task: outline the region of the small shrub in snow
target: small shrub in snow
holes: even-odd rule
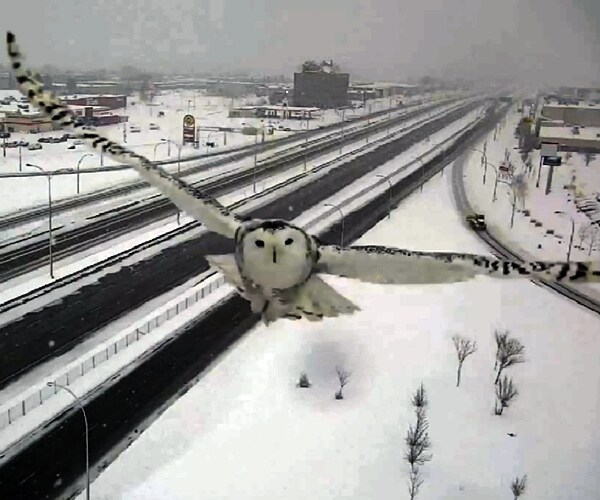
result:
[[[303,388],[307,388],[311,387],[311,384],[306,373],[302,372],[300,375],[299,380],[297,384],[297,387]]]
[[[495,413],[497,415],[502,415],[504,408],[508,408],[511,401],[519,394],[515,384],[512,383],[514,382],[505,375],[502,379],[500,379],[495,387],[496,396]]]
[[[411,398],[411,403],[415,407],[416,421],[414,425],[409,425],[405,441],[407,446],[407,450],[405,454],[405,460],[410,464],[409,481],[408,487],[411,500],[415,499],[423,482],[419,467],[431,460],[432,456],[428,451],[431,447],[428,432],[429,424],[426,415],[426,409],[428,402],[423,384],[421,384]]]
[[[462,366],[466,358],[477,350],[477,345],[476,341],[472,341],[468,339],[456,335],[452,337],[452,338],[457,354],[458,361],[457,376],[457,381],[456,386],[459,387],[461,379]]]
[[[498,347],[496,357],[496,364],[498,371],[495,380],[495,384],[498,384],[503,370],[515,364],[522,363],[526,360],[523,358],[524,351],[524,347],[519,340],[510,337],[508,332],[505,332],[499,341],[497,336],[497,345]]]
[[[348,383],[351,373],[344,370],[340,367],[336,367],[336,371],[340,385],[339,390],[335,394],[335,399],[339,400],[343,399],[343,390],[344,386]]]
[[[419,468],[415,468],[410,471],[409,477],[409,484],[408,489],[410,497],[410,500],[415,500],[420,489],[424,481],[420,472]]]
[[[411,399],[411,404],[417,408],[425,408],[428,404],[427,395],[426,397],[426,392],[422,383],[421,383],[420,387],[416,390]]]
[[[431,446],[428,434],[428,430],[429,424],[425,412],[422,408],[416,410],[416,421],[414,426],[410,424],[405,440],[407,447],[407,451],[405,454],[405,459],[410,465],[413,471],[417,465],[422,465],[431,460],[432,456],[430,453],[427,453]]]
[[[524,494],[526,489],[527,477],[525,474],[522,478],[515,478],[511,484],[511,489],[514,496],[514,500],[518,500],[518,498]]]

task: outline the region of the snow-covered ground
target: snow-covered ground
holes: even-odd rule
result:
[[[327,279],[363,309],[357,315],[315,323],[280,321],[269,327],[258,326],[219,359],[190,391],[162,414],[92,485],[92,495],[98,499],[274,498],[297,499],[393,499],[406,496],[407,464],[403,459],[405,430],[414,419],[409,395],[423,381],[430,400],[429,414],[433,459],[422,468],[425,479],[419,499],[511,499],[509,482],[518,475],[528,474],[527,499],[595,499],[600,488],[600,434],[595,417],[600,410],[599,321],[596,316],[528,282],[497,282],[484,278],[463,284],[401,287],[365,284],[339,278]],[[385,244],[427,250],[487,251],[475,236],[463,227],[453,208],[447,176],[437,177],[362,238],[360,244]],[[509,328],[526,346],[527,362],[507,369],[519,387],[520,395],[502,417],[493,415],[494,327]],[[461,388],[455,388],[456,357],[450,336],[457,332],[478,341],[479,350],[465,362]],[[335,400],[337,365],[353,373],[343,401]],[[310,389],[295,388],[300,371],[306,371],[313,385]]]
[[[475,210],[485,215],[489,230],[520,253],[546,260],[566,260],[572,228],[571,219],[574,223],[574,240],[571,253],[572,260],[599,260],[600,254],[596,251],[589,252],[589,241],[580,242],[579,231],[590,224],[589,219],[576,209],[574,191],[564,186],[574,185],[577,193],[585,195],[600,191],[600,158],[596,158],[587,165],[583,154],[562,152],[563,165],[555,168],[551,191],[547,196],[545,192],[549,167],[543,166],[539,186],[536,187],[540,150],[533,150],[531,157],[534,168],[530,176],[525,176],[528,186],[524,206],[531,212],[528,217],[518,210],[515,214],[514,227],[510,227],[512,196],[507,184],[499,183],[497,189],[497,200],[492,203],[495,175],[493,168],[488,168],[486,184],[483,184],[483,168],[481,164],[481,152],[473,151],[464,166],[464,176],[465,188],[469,201]],[[493,132],[474,147],[481,150],[487,141],[487,160],[497,167],[501,162],[506,148],[510,153],[510,159],[520,172],[524,167],[513,133],[521,115],[513,107],[507,118],[506,125],[501,128],[495,140]],[[591,290],[596,290],[600,297],[600,286],[586,285]],[[537,227],[532,220],[539,221],[542,225]],[[522,205],[518,200],[516,209],[521,209]],[[558,214],[554,211],[562,211],[568,215]],[[555,233],[547,234],[548,229]]]

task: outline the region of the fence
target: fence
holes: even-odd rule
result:
[[[79,360],[68,366],[59,376],[54,379],[55,383],[67,386],[99,366],[118,353],[139,341],[143,336],[148,334],[202,299],[224,284],[224,278],[220,275],[218,278],[192,293],[168,309],[156,315],[139,327],[135,328],[111,343],[96,349],[83,361]],[[47,379],[43,384],[28,390],[28,395],[6,409],[0,413],[0,431],[14,422],[45,402],[60,390],[57,386],[50,387],[46,385]]]

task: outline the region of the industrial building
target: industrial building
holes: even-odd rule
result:
[[[322,109],[315,107],[279,106],[275,105],[266,105],[264,106],[244,106],[230,109],[229,114],[229,118],[258,118],[285,119],[312,120]]]
[[[61,97],[61,101],[70,106],[101,106],[111,110],[125,108],[127,104],[126,103],[126,95],[106,94],[89,94],[85,95],[74,95]]]
[[[592,105],[585,105],[581,104],[577,105],[544,104],[541,112],[542,118],[546,118],[550,120],[557,120],[562,122],[567,126],[572,125],[600,127],[600,106]]]
[[[394,96],[410,96],[419,93],[420,87],[416,85],[405,84],[390,82],[371,82],[369,83],[355,83],[349,86],[349,91],[355,100],[363,99],[363,95],[365,99],[375,99]]]
[[[128,121],[128,117],[123,115],[119,115],[112,113],[110,108],[106,106],[90,106],[70,105],[76,116],[83,117],[88,124],[94,126],[104,126],[117,124]]]
[[[559,144],[560,150],[563,151],[589,152],[600,153],[600,128],[594,127],[569,127],[547,124],[542,126],[539,131],[539,138],[540,142],[553,142]]]
[[[0,120],[0,122],[2,129],[8,132],[16,132],[35,133],[48,132],[54,129],[52,120],[46,116],[39,113],[30,113],[24,114],[16,112],[15,113],[7,112]]]
[[[299,73],[294,73],[294,81],[293,102],[294,106],[301,107],[334,108],[346,106],[348,102],[349,74],[345,73],[336,72],[332,61],[328,62],[324,61],[319,65],[313,61],[308,61],[303,64],[303,70]]]

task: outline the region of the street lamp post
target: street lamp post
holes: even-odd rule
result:
[[[488,165],[487,156],[487,152],[484,150],[480,150],[475,148],[471,148],[472,151],[474,151],[478,152],[482,154],[482,164],[484,164],[483,182],[484,186],[486,182],[487,167]]]
[[[26,166],[29,167],[34,168],[40,171],[47,177],[48,183],[48,200],[49,228],[49,237],[48,241],[49,255],[49,262],[50,274],[51,278],[54,278],[53,267],[53,247],[52,224],[52,208],[51,185],[51,180],[53,175],[58,173],[67,172],[71,172],[74,170],[70,168],[66,169],[60,169],[53,172],[49,172],[37,165],[27,163]]]
[[[153,161],[157,160],[156,159],[156,153],[157,147],[165,143],[163,138],[160,140],[163,141],[156,144],[155,145],[153,149]]]
[[[420,189],[420,191],[422,194],[425,181],[425,163],[420,157],[415,160],[421,162],[421,167],[422,171]]]
[[[254,158],[253,165],[253,192],[255,195],[256,191],[256,178],[257,158],[258,134],[258,131],[256,131],[255,138]]]
[[[573,218],[568,214],[562,211],[556,211],[553,213],[566,216],[570,219],[571,223],[571,231],[567,255],[567,263],[569,263],[571,254],[572,247],[574,236],[575,226],[575,222]]]
[[[90,153],[86,153],[78,160],[76,171],[77,171],[76,176],[76,191],[78,195],[80,192],[80,165],[83,159],[88,156],[92,156],[94,155]]]
[[[341,124],[340,143],[340,150],[339,154],[341,155],[342,153],[344,134],[345,116],[345,109],[342,109],[341,112],[342,116],[341,120]]]
[[[20,142],[19,143],[19,171],[22,172],[22,146]]]
[[[392,218],[391,217],[392,206],[393,200],[393,186],[388,176],[382,175],[383,174],[379,174],[375,176],[386,180],[388,182],[389,186],[389,198],[388,215],[388,219]]]
[[[170,156],[170,146],[172,142],[178,150],[177,174],[177,178],[179,178],[181,174],[181,151],[184,144],[179,144],[169,139],[161,138],[162,143],[167,143],[168,149],[168,156]],[[180,216],[181,212],[177,206],[177,224],[180,225]],[[158,144],[155,147],[156,150],[156,147]]]
[[[210,132],[209,132],[205,140],[206,150],[206,154],[208,154],[208,150],[209,146],[208,145],[210,136],[214,133],[216,133],[216,131],[212,131]]]
[[[343,248],[344,244],[344,214],[339,206],[334,204],[333,204],[328,203],[323,205],[328,206],[329,206],[334,208],[338,210],[341,216],[341,224],[340,243],[340,248]]]
[[[64,390],[70,394],[75,400],[81,411],[83,416],[85,429],[85,443],[86,465],[86,500],[90,500],[90,484],[89,461],[89,430],[86,412],[83,404],[79,397],[71,390],[65,386],[54,382],[49,382],[46,384],[50,387],[58,387]]]

